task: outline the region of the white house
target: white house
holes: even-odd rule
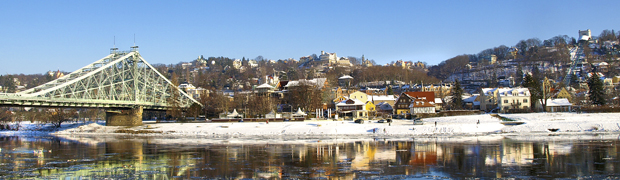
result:
[[[491,111],[495,109],[502,113],[506,112],[523,110],[524,111],[531,109],[531,95],[528,88],[482,88],[482,91],[480,95],[480,106],[481,110],[486,111]]]
[[[571,112],[572,108],[572,103],[570,103],[568,99],[564,98],[560,98],[556,99],[547,99],[546,110],[546,112]],[[536,103],[536,108],[540,110],[542,110],[542,100],[538,100]]]
[[[436,113],[436,111],[435,104],[426,100],[427,99],[414,99],[411,103],[409,107],[412,114],[421,114]]]
[[[336,110],[338,113],[340,117],[362,118],[367,118],[368,116],[368,112],[365,106],[367,104],[357,99],[347,99],[336,104]]]

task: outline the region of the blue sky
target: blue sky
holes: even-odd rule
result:
[[[278,59],[295,58],[321,52],[336,52],[338,56],[366,57],[382,64],[398,60],[422,61],[432,65],[460,54],[472,54],[500,45],[513,46],[520,40],[534,37],[544,40],[557,35],[577,36],[578,30],[591,29],[594,36],[606,29],[620,30],[619,1],[416,1],[412,0],[398,1],[235,1],[63,1],[0,1],[0,74],[33,74],[44,73],[49,70],[74,71],[107,55],[116,38],[116,47],[127,51],[134,42],[134,35],[141,54],[150,63],[174,64],[193,60],[200,55],[236,58],[254,58],[261,55],[267,59]]]

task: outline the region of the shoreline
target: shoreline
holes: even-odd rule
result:
[[[211,139],[215,141],[264,141],[268,142],[279,141],[321,141],[362,139],[366,140],[387,139],[393,140],[398,139],[406,140],[427,139],[450,139],[454,140],[463,139],[500,138],[535,140],[547,137],[544,139],[562,139],[553,137],[578,136],[584,136],[589,139],[599,139],[603,136],[607,139],[620,139],[620,113],[593,113],[589,114],[563,113],[526,113],[524,114],[499,114],[502,116],[523,123],[519,125],[504,125],[499,119],[488,114],[431,118],[423,119],[424,125],[414,125],[412,120],[395,119],[393,123],[376,123],[375,119],[371,123],[359,124],[349,121],[317,121],[295,122],[270,122],[200,123],[160,123],[154,124],[146,123],[140,126],[129,127],[109,126],[102,126],[100,122],[65,124],[59,129],[50,129],[34,124],[24,123],[20,131],[0,131],[0,136],[44,136],[49,135],[59,137],[86,136],[105,136],[123,139],[139,138],[162,139]]]

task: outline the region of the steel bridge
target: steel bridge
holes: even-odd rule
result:
[[[51,107],[90,108],[123,109],[133,109],[138,108],[152,110],[165,110],[177,107],[185,109],[195,103],[200,104],[190,96],[181,90],[142,58],[138,50],[138,46],[134,46],[128,51],[118,51],[118,48],[112,48],[109,55],[69,74],[44,84],[16,93],[0,93],[0,106]]]

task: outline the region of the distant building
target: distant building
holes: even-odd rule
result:
[[[367,59],[366,60],[363,54],[362,57],[362,66],[368,67],[372,67],[373,65],[371,61]]]
[[[497,63],[497,56],[493,54],[489,55],[487,55],[481,58],[484,60],[488,62],[488,64],[493,64]]]
[[[63,73],[58,70],[56,72],[50,71],[49,71],[46,73],[54,79],[57,79],[64,76],[64,73]]]
[[[352,66],[352,64],[351,64],[349,59],[345,57],[342,57],[338,60],[336,65],[339,66]]]
[[[321,55],[319,57],[322,62],[325,62],[331,64],[336,64],[338,60],[336,53],[327,53],[323,51],[321,51]]]
[[[341,86],[345,87],[346,86],[351,86],[351,84],[350,84],[353,79],[354,78],[348,75],[344,75],[339,78],[338,79],[338,85]]]
[[[198,57],[195,61],[196,64],[194,65],[199,66],[206,66],[207,64],[207,59],[204,58],[202,54],[201,56],[198,56]]]
[[[235,59],[233,62],[233,67],[236,69],[240,69],[242,66],[242,61],[239,59]]]
[[[249,60],[248,63],[248,65],[252,68],[258,67],[258,65],[259,65],[257,61],[252,59],[253,60]]]
[[[591,35],[591,30],[589,29],[585,30],[580,30],[578,31],[579,35],[579,41],[588,41],[590,40],[592,36]]]

